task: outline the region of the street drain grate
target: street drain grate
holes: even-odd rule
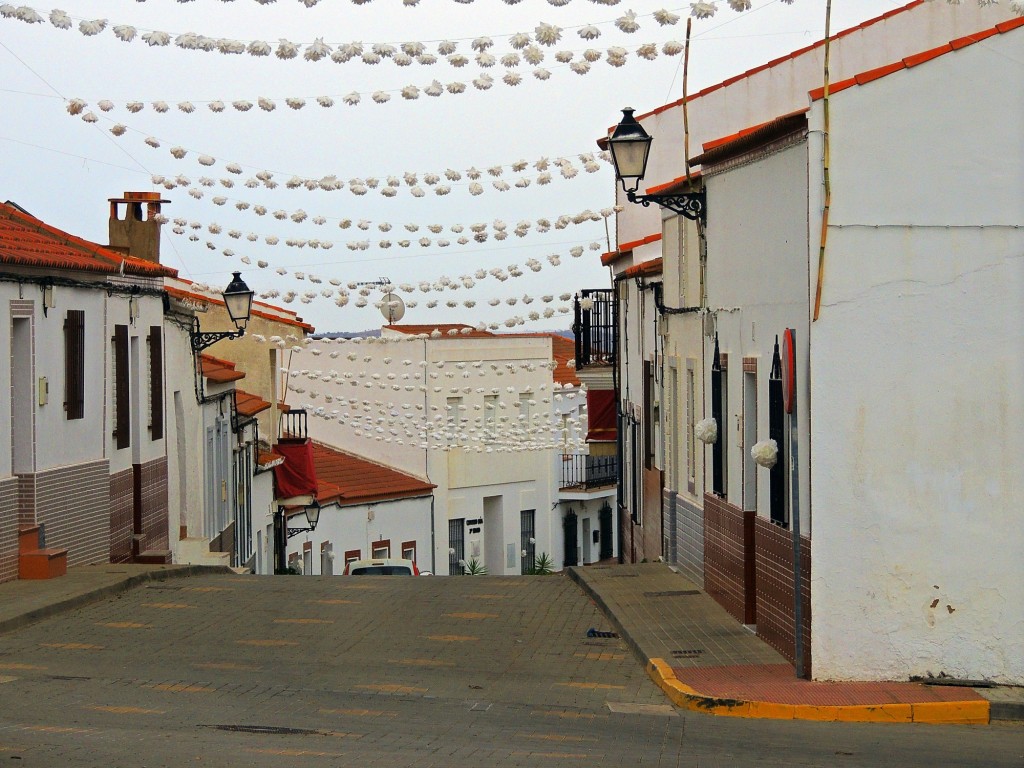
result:
[[[689,596],[697,595],[701,594],[700,590],[681,590],[677,591],[644,592],[643,597],[653,598],[666,597]]]
[[[670,651],[672,657],[685,659],[690,658],[697,658],[704,653],[704,649],[683,649],[681,650],[674,650]]]
[[[317,735],[322,732],[314,729],[293,728],[289,727],[248,725],[220,724],[222,725],[203,725],[199,727],[211,728],[222,731],[271,735]]]
[[[50,675],[50,680],[69,681],[87,681],[92,679],[91,677],[81,676],[59,675]]]

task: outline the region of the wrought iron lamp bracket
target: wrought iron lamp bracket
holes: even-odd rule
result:
[[[238,329],[234,331],[223,331],[207,332],[201,331],[198,317],[193,317],[192,322],[192,326],[189,332],[192,350],[196,353],[201,352],[215,343],[224,339],[229,339],[238,338],[244,335],[244,329]]]
[[[632,203],[639,204],[645,207],[655,204],[669,209],[676,213],[681,215],[690,220],[706,223],[706,204],[705,192],[688,192],[673,194],[664,194],[638,195],[634,192],[627,192],[627,199]]]

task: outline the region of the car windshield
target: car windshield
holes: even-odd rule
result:
[[[356,568],[351,570],[351,575],[355,576],[364,575],[388,575],[411,576],[411,570],[408,566],[394,565],[381,565],[377,566],[368,566]]]

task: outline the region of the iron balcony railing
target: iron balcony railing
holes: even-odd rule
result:
[[[303,409],[293,409],[281,413],[280,420],[280,430],[281,438],[299,440],[304,440],[308,437],[307,412]]]
[[[578,369],[594,365],[611,365],[615,363],[616,349],[616,305],[614,289],[584,289],[574,300],[574,323],[573,328],[576,346],[576,365]]]
[[[561,489],[590,490],[596,488],[615,485],[617,481],[617,469],[618,465],[616,456],[593,456],[586,454],[562,454],[562,468]]]

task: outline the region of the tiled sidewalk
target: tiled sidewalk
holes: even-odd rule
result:
[[[635,565],[605,565],[570,569],[570,575],[607,615],[617,631],[646,666],[652,678],[679,707],[732,716],[825,720],[965,723],[988,723],[990,718],[1021,719],[1024,714],[1024,689],[1003,688],[984,691],[985,697],[971,688],[931,686],[905,682],[816,682],[796,678],[792,664],[737,621],[702,590],[667,565],[654,563]]]

